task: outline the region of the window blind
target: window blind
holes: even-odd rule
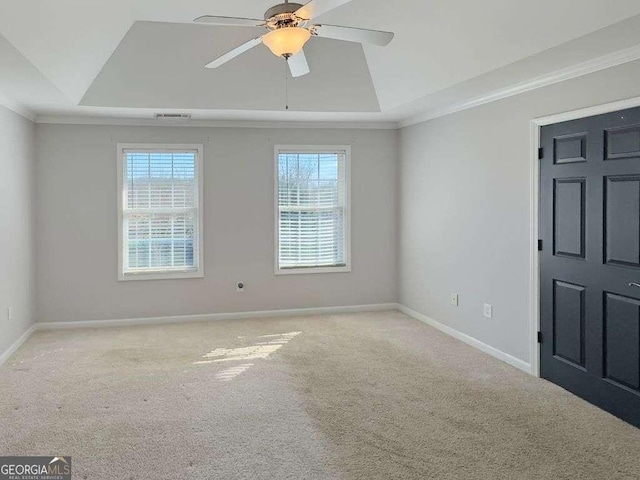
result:
[[[279,252],[278,264],[280,269],[323,267],[341,267],[346,265],[345,249],[346,237],[346,177],[345,172],[346,152],[278,152],[278,204],[279,226],[278,232]]]
[[[123,150],[123,274],[129,274],[157,272],[194,271],[198,269],[198,217],[198,190],[197,151],[161,151]]]

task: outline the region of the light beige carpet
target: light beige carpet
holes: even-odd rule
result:
[[[0,370],[0,455],[72,455],[75,479],[560,479],[638,479],[640,474],[640,431],[553,385],[527,375],[398,312],[364,314],[223,321],[191,324],[37,332]]]

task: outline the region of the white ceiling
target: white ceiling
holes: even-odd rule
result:
[[[621,20],[630,16],[640,14],[640,1],[636,0],[409,0],[376,1],[356,0],[325,16],[327,23],[357,24],[366,28],[381,28],[396,32],[396,37],[387,48],[364,47],[382,109],[388,110],[550,48]],[[368,8],[367,4],[375,4],[376,8]]]
[[[383,48],[316,39],[307,52],[313,73],[291,82],[292,112],[282,112],[282,85],[278,82],[279,60],[260,50],[233,61],[226,70],[204,71],[199,65],[233,42],[251,34],[241,29],[189,25],[193,18],[205,14],[261,18],[274,0],[253,0],[214,2],[207,0],[24,0],[0,2],[0,43],[0,93],[38,114],[145,117],[159,108],[193,112],[194,118],[341,120],[399,120],[428,99],[532,57],[538,58],[539,70],[546,69],[545,56],[555,48],[640,13],[639,0],[481,0],[355,0],[319,18],[322,22],[394,31],[397,35],[389,46]],[[172,68],[190,73],[186,76],[175,75],[170,81],[153,81],[153,75]],[[163,69],[149,60],[161,61]],[[573,60],[565,57],[563,67]],[[529,69],[532,77],[540,71]],[[588,56],[581,52],[581,61]]]

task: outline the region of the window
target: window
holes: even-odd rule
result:
[[[202,249],[202,145],[143,145],[119,144],[118,178],[119,202],[118,206],[119,220],[119,280],[142,280],[203,277]]]
[[[276,161],[276,224],[276,274],[301,273],[340,272],[350,271],[350,246],[349,189],[350,146],[332,147],[292,147],[278,146],[275,153]]]

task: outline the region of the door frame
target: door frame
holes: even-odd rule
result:
[[[538,156],[540,145],[540,131],[543,126],[609,113],[630,108],[640,107],[640,96],[627,99],[532,119],[530,123],[530,239],[530,357],[531,374],[540,378],[540,345],[536,339],[540,328],[540,287],[538,242],[539,238],[539,204],[540,162]]]

